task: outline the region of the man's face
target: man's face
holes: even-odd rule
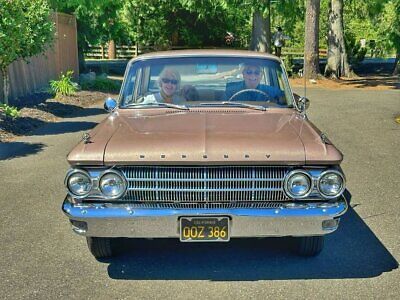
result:
[[[246,88],[251,89],[255,89],[258,85],[260,82],[262,77],[260,68],[256,66],[247,66],[243,71],[243,76]]]

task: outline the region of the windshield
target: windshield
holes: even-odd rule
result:
[[[190,57],[168,58],[156,58],[137,61],[129,65],[126,75],[120,101],[122,107],[148,106],[157,107],[173,107],[169,104],[184,107],[213,105],[211,106],[238,105],[249,104],[266,107],[283,107],[292,106],[293,100],[285,72],[279,62],[266,58],[216,57]]]

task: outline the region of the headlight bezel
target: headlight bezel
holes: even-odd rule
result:
[[[312,176],[307,171],[299,169],[295,169],[297,170],[293,170],[286,175],[284,182],[284,190],[287,195],[291,198],[296,199],[303,199],[309,196],[313,190],[314,188],[314,182]],[[309,187],[307,192],[303,195],[299,196],[294,194],[289,190],[288,183],[290,178],[297,174],[302,174],[306,176],[308,180],[309,183]]]
[[[72,169],[68,171],[64,181],[64,183],[69,195],[75,199],[83,199],[87,197],[92,191],[94,187],[93,179],[88,172],[82,169]],[[70,187],[69,181],[72,176],[79,173],[80,174],[82,174],[88,178],[90,182],[91,186],[89,190],[89,191],[84,194],[78,195],[80,194],[75,194]]]
[[[103,197],[108,200],[114,200],[120,198],[122,198],[126,193],[128,189],[128,183],[123,173],[114,169],[108,169],[101,173],[100,177],[99,175],[98,184],[98,189]],[[103,192],[102,185],[102,180],[105,175],[109,175],[107,174],[114,174],[121,178],[124,186],[122,192],[114,196],[108,196]]]
[[[340,196],[344,191],[346,187],[346,183],[345,178],[343,173],[336,170],[330,169],[323,171],[318,177],[316,185],[318,191],[321,196],[325,199],[334,199]],[[342,180],[341,188],[337,194],[333,195],[327,195],[322,192],[320,188],[320,182],[323,178],[325,175],[332,173],[339,176]]]

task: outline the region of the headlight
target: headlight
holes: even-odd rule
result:
[[[66,186],[70,193],[78,197],[83,197],[87,195],[91,190],[93,185],[90,177],[85,171],[81,170],[73,170],[67,175],[66,180]]]
[[[299,170],[295,170],[295,171],[290,172],[286,177],[284,185],[285,192],[291,197],[294,198],[303,198],[307,196],[308,196],[311,191],[312,187],[312,181],[310,175],[304,171]]]
[[[329,170],[322,173],[318,181],[318,185],[317,186],[319,191],[323,197],[328,198],[335,198],[337,197],[344,191],[345,185],[344,177],[343,176],[340,172],[332,170]]]
[[[126,182],[125,178],[119,172],[112,170],[111,170],[107,172],[101,177],[99,184],[100,189],[104,196],[115,199],[120,197],[125,193],[127,185]]]

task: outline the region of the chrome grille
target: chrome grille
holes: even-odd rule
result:
[[[155,205],[164,203],[171,207],[176,204],[180,209],[187,205],[198,205],[205,208],[211,208],[211,204],[216,205],[220,204],[224,207],[249,207],[257,202],[262,202],[264,206],[269,202],[290,201],[283,190],[283,183],[285,175],[290,171],[287,167],[259,166],[172,166],[127,166],[119,168],[124,174],[128,182],[128,190],[124,201]]]

